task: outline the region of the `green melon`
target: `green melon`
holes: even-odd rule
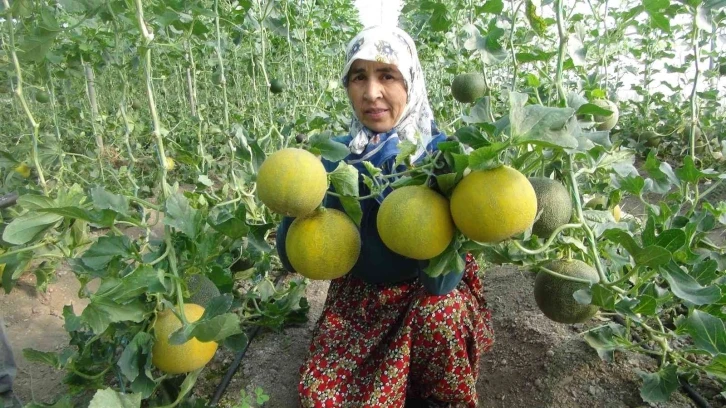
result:
[[[546,317],[556,322],[570,324],[585,322],[594,316],[599,308],[594,305],[584,305],[577,302],[573,296],[576,291],[587,288],[589,284],[571,281],[556,277],[546,272],[539,271],[535,280],[534,293],[536,304]],[[542,266],[562,275],[585,279],[595,283],[600,280],[596,270],[581,260],[553,260]]]
[[[187,284],[190,295],[188,299],[191,303],[200,305],[206,308],[210,300],[215,297],[220,296],[220,292],[216,285],[206,276],[198,274],[193,274],[187,280]]]
[[[604,131],[608,131],[614,128],[618,121],[619,117],[619,112],[618,107],[616,103],[609,100],[603,99],[595,99],[591,103],[600,107],[608,110],[612,112],[612,114],[606,116],[604,115],[594,115],[594,121],[599,123],[596,130]]]
[[[529,180],[533,187],[537,198],[537,207],[540,212],[538,220],[533,224],[532,233],[541,238],[547,239],[556,229],[565,224],[570,220],[572,212],[572,203],[570,195],[568,191],[562,183],[545,177],[531,177]]]
[[[278,79],[273,79],[271,80],[270,81],[270,91],[274,94],[278,94],[284,91],[285,87],[284,83]]]
[[[472,103],[485,94],[487,89],[485,79],[483,75],[479,73],[467,73],[465,74],[461,74],[455,77],[451,85],[452,96],[458,101],[464,103]]]

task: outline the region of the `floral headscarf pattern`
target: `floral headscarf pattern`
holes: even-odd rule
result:
[[[398,134],[399,140],[407,140],[417,145],[418,149],[412,158],[413,162],[424,154],[426,147],[432,138],[432,131],[433,113],[429,103],[424,76],[413,39],[404,31],[396,27],[373,26],[365,29],[349,42],[346,50],[347,62],[343,70],[342,83],[347,87],[349,70],[354,61],[358,59],[380,62],[395,65],[403,76],[407,91],[407,104],[398,121],[392,130]],[[367,128],[353,115],[350,128],[350,135],[353,139],[350,145],[350,151],[358,155],[362,152],[376,133]]]

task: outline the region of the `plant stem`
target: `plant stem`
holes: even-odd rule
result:
[[[698,125],[697,93],[698,81],[700,76],[699,65],[699,61],[700,55],[698,43],[698,35],[699,31],[696,20],[697,20],[697,13],[694,9],[693,20],[692,45],[694,53],[694,64],[695,72],[693,81],[693,85],[690,97],[691,117],[690,140],[690,154],[695,163],[696,153],[695,151],[696,147],[696,129]]]
[[[594,282],[590,280],[586,279],[578,278],[570,276],[563,275],[561,274],[544,267],[541,266],[537,268],[539,269],[539,270],[561,279],[580,283],[584,283],[590,285],[592,285]]]
[[[575,205],[578,219],[581,223],[587,235],[588,241],[591,251],[591,256],[595,262],[595,265],[599,275],[601,284],[607,285],[608,281],[598,253],[597,243],[593,232],[585,220],[583,213],[579,190],[573,166],[572,156],[568,154],[569,155],[565,155],[569,172],[570,180],[575,200]]]
[[[229,131],[230,124],[229,119],[229,112],[226,83],[225,66],[222,54],[221,37],[219,19],[219,10],[218,6],[219,0],[214,0],[215,23],[216,31],[216,46],[215,48],[219,66],[223,98],[225,132]]]
[[[46,243],[40,243],[35,245],[18,249],[13,250],[0,254],[0,261],[1,259],[10,257],[10,256],[25,252],[32,251],[43,247],[47,245]]]
[[[573,228],[581,228],[582,224],[579,223],[575,224],[565,224],[557,228],[550,236],[543,246],[534,250],[523,247],[520,242],[516,240],[512,241],[517,248],[521,251],[527,254],[533,255],[541,253],[545,251],[549,248],[551,244],[554,240],[563,230]]]
[[[564,29],[562,0],[555,0],[555,5],[556,17],[559,39],[556,78],[556,87],[560,99],[560,103],[562,106],[566,106],[566,97],[562,78],[563,74],[563,68],[566,44],[567,42],[567,34]]]
[[[25,113],[28,118],[32,128],[32,156],[33,164],[38,175],[39,181],[44,192],[47,196],[47,185],[40,163],[38,154],[39,124],[35,119],[29,107],[23,91],[23,77],[22,72],[15,48],[16,48],[13,23],[14,19],[8,0],[2,0],[3,8],[8,12],[5,16],[5,21],[9,36],[9,42],[7,51],[14,67],[17,80],[17,85],[14,91]]]
[[[516,18],[519,10],[524,2],[519,2],[515,8],[515,0],[510,0],[511,6],[512,7],[511,28],[509,38],[509,43],[512,59],[512,64],[513,70],[511,88],[513,92],[516,88],[516,83],[518,71],[518,64],[516,58],[516,54],[514,46],[513,40],[515,29]]]
[[[161,176],[160,202],[164,202],[170,195],[169,187],[167,181],[166,158],[164,147],[164,141],[161,132],[161,126],[156,107],[153,91],[152,73],[151,44],[155,36],[147,28],[144,18],[142,0],[135,0],[137,17],[145,47],[145,64],[146,90],[152,117],[153,129],[153,134],[156,138],[160,167],[159,171]],[[181,319],[184,325],[188,324],[185,314],[182,290],[177,268],[177,261],[171,236],[171,228],[167,225],[164,229],[164,240],[169,252],[169,262],[170,268],[175,280],[177,302]]]

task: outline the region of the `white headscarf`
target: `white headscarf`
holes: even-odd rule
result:
[[[399,141],[407,140],[417,145],[418,149],[411,159],[415,161],[424,154],[427,146],[432,138],[432,130],[433,113],[429,104],[424,76],[413,39],[404,31],[397,27],[383,26],[373,26],[365,29],[350,41],[346,49],[347,62],[343,70],[342,81],[347,88],[348,73],[353,62],[358,59],[380,62],[395,65],[403,76],[407,91],[407,103],[403,112],[392,130],[398,135]],[[362,153],[370,140],[376,133],[365,127],[354,114],[350,125],[350,135],[353,139],[350,144],[350,151],[356,154]]]

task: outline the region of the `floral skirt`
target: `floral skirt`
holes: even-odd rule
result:
[[[347,275],[331,282],[323,312],[315,328],[307,359],[300,369],[301,379],[298,387],[301,407],[404,407],[407,398],[426,399],[462,404],[469,407],[477,407],[476,384],[481,354],[489,350],[494,341],[490,313],[487,307],[482,283],[478,274],[478,266],[471,256],[467,256],[464,276],[455,290],[443,296],[429,295],[417,280],[394,285],[370,285],[351,275]]]

